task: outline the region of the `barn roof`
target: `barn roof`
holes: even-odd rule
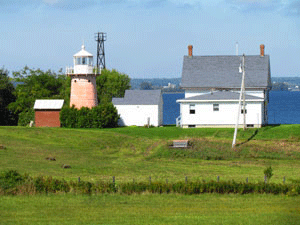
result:
[[[239,99],[240,93],[236,92],[228,91],[217,91],[209,93],[208,93],[191,97],[189,98],[181,99],[177,100],[177,102],[181,102],[198,101],[238,101]],[[245,100],[254,101],[264,101],[264,99],[259,97],[254,96],[245,94]]]
[[[193,57],[184,56],[182,74],[181,88],[240,88],[241,84],[242,75],[239,71],[239,67],[242,62],[242,56],[191,56]],[[268,88],[270,85],[270,67],[269,56],[265,54],[262,58],[260,55],[253,55],[249,56],[245,55],[245,88]]]
[[[114,98],[112,99],[112,103],[115,105],[156,105],[160,104],[161,98],[161,90],[126,90],[125,93],[124,98]]]
[[[36,100],[34,105],[34,109],[61,109],[63,105],[64,101],[65,100],[58,99],[54,99],[56,100]]]

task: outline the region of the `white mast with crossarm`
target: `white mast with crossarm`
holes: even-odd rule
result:
[[[246,116],[245,107],[245,54],[243,54],[242,66],[241,66],[240,70],[242,73],[242,78],[241,89],[239,99],[239,104],[237,116],[237,121],[235,126],[235,130],[232,144],[232,148],[234,148],[236,144],[237,128],[238,130],[239,120],[239,115],[241,111],[241,102],[243,97],[243,112],[244,116],[243,121],[243,128],[245,131],[246,127],[246,119],[245,114]]]

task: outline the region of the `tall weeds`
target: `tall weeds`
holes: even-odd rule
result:
[[[300,195],[300,184],[298,183],[286,184],[262,183],[253,183],[229,181],[224,181],[220,182],[214,181],[178,182],[174,183],[154,182],[130,182],[117,184],[113,182],[98,182],[94,183],[83,181],[72,181],[68,182],[64,180],[60,180],[49,177],[40,176],[33,178],[27,175],[22,175],[15,171],[6,171],[1,174],[0,179],[0,195],[30,195],[40,193],[48,194],[49,193],[64,193],[87,194],[117,193],[130,195],[131,194],[140,194],[145,192],[161,194],[164,193],[175,193],[192,195],[193,194],[212,193],[227,194],[231,193],[236,194],[246,194],[253,193],[262,194],[266,193],[271,194],[275,194]]]

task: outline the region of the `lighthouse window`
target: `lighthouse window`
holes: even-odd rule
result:
[[[80,65],[81,63],[81,58],[79,57],[77,58],[76,59],[76,65]]]
[[[91,65],[92,67],[93,63],[93,58],[91,57],[86,58],[88,59],[88,65]]]
[[[86,65],[87,62],[86,57],[83,57],[82,60],[82,65]]]

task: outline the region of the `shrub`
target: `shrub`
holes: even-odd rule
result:
[[[8,170],[10,171],[4,171],[0,176],[0,186],[4,191],[15,187],[23,182],[24,182],[24,177],[17,172],[18,171],[12,170]]]
[[[37,193],[48,193],[65,192],[69,192],[70,190],[70,188],[68,184],[64,179],[62,180],[54,179],[50,176],[51,177],[46,177],[40,176],[36,178],[35,177],[34,182],[33,182]]]
[[[132,182],[117,184],[113,182],[104,182],[102,181],[94,183],[83,181],[72,181],[68,182],[63,179],[61,180],[50,177],[39,176],[35,178],[32,178],[27,175],[20,175],[17,171],[12,170],[1,173],[0,177],[0,195],[32,194],[39,193],[47,194],[48,193],[70,192],[78,194],[116,193],[125,194],[140,194],[144,192],[155,193],[159,194],[168,193],[189,194],[187,195],[206,193],[212,193],[227,194],[231,193],[238,194],[246,194],[253,193],[262,194],[266,193],[271,194],[286,194],[290,196],[300,195],[300,184],[276,184],[260,182],[261,183],[238,183],[234,181],[220,181],[222,182],[212,181],[207,182],[205,181],[168,183],[160,182],[138,182],[140,183]]]
[[[29,109],[24,111],[23,111],[20,113],[19,114],[18,125],[21,126],[28,126],[32,120],[33,122],[35,118],[35,116],[34,109],[32,108]]]
[[[86,107],[82,107],[81,109],[78,109],[73,106],[71,108],[66,106],[61,110],[60,115],[61,126],[71,128],[110,128],[117,127],[119,116],[116,109],[112,103],[104,103],[90,109]]]
[[[271,166],[267,167],[264,171],[264,174],[268,182],[270,180],[273,175],[273,171],[272,173],[273,170]]]

